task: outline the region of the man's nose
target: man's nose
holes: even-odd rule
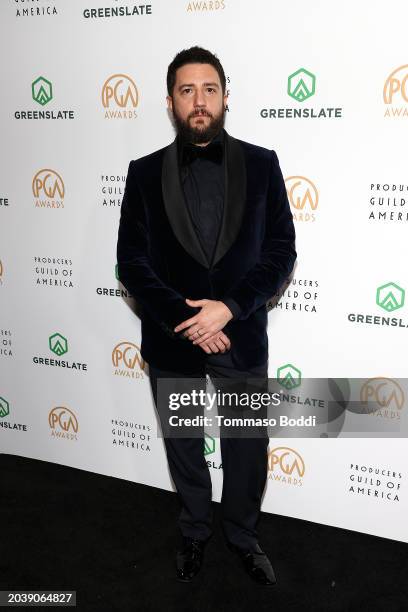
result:
[[[196,90],[194,98],[194,103],[195,107],[205,107],[206,103],[206,101],[203,92],[200,90]]]

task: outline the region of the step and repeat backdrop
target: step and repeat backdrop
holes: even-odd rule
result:
[[[408,55],[406,45],[406,5],[404,1],[363,3],[324,1],[273,2],[265,0],[152,0],[147,5],[127,0],[2,0],[0,8],[1,47],[0,294],[0,451],[57,463],[170,490],[172,486],[149,385],[148,366],[140,356],[140,322],[134,312],[133,300],[117,279],[115,258],[118,223],[129,161],[167,145],[175,137],[165,105],[167,66],[179,50],[198,43],[216,53],[224,64],[230,100],[225,129],[236,137],[277,151],[296,225],[298,258],[295,273],[279,296],[271,296],[269,319],[269,376],[279,375],[293,387],[310,377],[364,378],[378,406],[370,417],[380,424],[406,422],[408,409],[404,391],[398,382],[407,372],[408,283],[406,238],[408,221],[407,129],[408,123]],[[408,461],[405,438],[323,435],[319,438],[270,438],[268,481],[262,510],[408,542]],[[221,499],[222,468],[218,438],[207,436],[204,450],[214,484],[214,500]]]

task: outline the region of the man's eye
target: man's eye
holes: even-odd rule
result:
[[[187,88],[182,91],[183,95],[185,93],[187,93],[191,91],[191,88]]]
[[[213,88],[207,88],[207,91],[211,92],[215,92],[215,89]]]

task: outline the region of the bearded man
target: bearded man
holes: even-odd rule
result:
[[[268,378],[267,301],[277,292],[291,272],[296,259],[294,224],[278,159],[274,151],[232,137],[223,127],[227,105],[226,78],[219,58],[207,50],[196,46],[178,53],[167,69],[167,104],[178,134],[172,144],[130,163],[121,211],[117,251],[119,279],[141,306],[142,343],[141,354],[148,364],[152,392],[163,430],[168,428],[169,408],[157,399],[160,379],[211,379],[215,386],[223,379]],[[260,436],[221,437],[223,487],[221,503],[223,532],[229,547],[242,560],[244,569],[255,582],[270,586],[277,581],[271,563],[259,544],[257,529],[262,497],[267,477],[267,450],[269,439],[265,433]],[[176,578],[184,582],[190,582],[201,568],[206,545],[212,533],[212,493],[210,472],[204,455],[204,430],[192,437],[164,436],[169,469],[181,502],[179,522],[181,544],[176,556]]]

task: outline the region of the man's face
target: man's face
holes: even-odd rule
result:
[[[223,127],[227,100],[227,95],[223,95],[222,88],[218,73],[211,64],[185,64],[176,71],[176,80],[172,96],[167,96],[167,103],[173,114],[177,130],[180,135],[184,140],[198,144],[207,144],[218,132]]]

